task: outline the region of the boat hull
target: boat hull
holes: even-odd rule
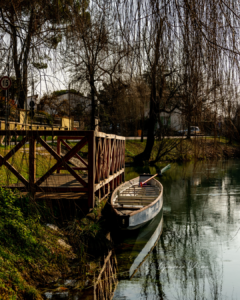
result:
[[[163,197],[161,196],[157,202],[155,204],[144,210],[139,212],[132,216],[130,215],[125,216],[117,215],[118,219],[117,221],[118,223],[118,227],[122,229],[123,230],[134,230],[142,227],[149,223],[160,211],[162,207],[163,203]]]
[[[134,230],[139,228],[145,225],[155,217],[160,211],[163,205],[163,193],[162,191],[153,203],[130,214],[123,214],[113,208],[114,213],[117,218],[117,223],[119,228],[123,230]],[[156,183],[156,184],[161,186],[161,189],[163,189],[161,184],[155,179],[152,179],[157,182]],[[113,204],[113,200],[116,196],[116,192],[114,192],[113,199],[111,199],[111,203]],[[124,189],[124,184],[123,187]],[[121,186],[120,189],[121,191]]]

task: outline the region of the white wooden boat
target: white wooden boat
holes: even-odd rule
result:
[[[163,187],[161,183],[157,180],[153,178],[141,187],[140,184],[141,183],[152,177],[152,175],[148,174],[143,174],[138,177],[131,180],[123,184],[116,188],[112,195],[111,200],[111,204],[113,211],[117,218],[118,225],[121,229],[130,230],[136,229],[142,226],[154,218],[158,214],[162,207],[163,203]]]

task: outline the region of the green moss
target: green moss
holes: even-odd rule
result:
[[[0,188],[0,299],[42,299],[40,293],[36,288],[36,284],[40,283],[46,279],[46,275],[49,276],[59,273],[67,269],[67,259],[70,254],[67,250],[60,246],[57,239],[62,238],[59,234],[44,226],[40,222],[40,216],[35,212],[33,206],[31,216],[26,217],[22,210],[18,205],[19,195],[9,190]],[[26,197],[27,206],[31,208],[31,205]]]

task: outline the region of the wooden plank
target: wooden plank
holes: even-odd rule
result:
[[[98,183],[100,182],[99,166],[99,153],[100,145],[99,145],[101,141],[100,142],[100,138],[96,138],[95,143],[95,182]]]
[[[98,152],[98,181],[99,183],[102,177],[102,138],[99,139]]]
[[[116,168],[115,166],[117,172],[118,170],[119,172],[120,166],[120,160],[119,162],[120,153],[119,140],[117,140],[116,143],[116,159],[115,157],[116,161]]]
[[[120,201],[127,200],[125,201],[132,200],[152,200],[157,198],[158,196],[159,195],[151,196],[141,196],[135,195],[137,196],[122,196],[118,197],[118,201]]]
[[[105,138],[112,139],[121,140],[125,140],[125,137],[124,136],[120,136],[112,134],[109,134],[101,132],[96,132],[95,135],[96,137]]]
[[[16,134],[22,136],[36,136],[34,137],[41,136],[54,136],[66,138],[66,131],[53,130],[15,130],[0,130],[0,136],[3,135],[8,135],[6,134],[13,135],[16,133]],[[78,136],[76,136],[76,131],[74,131],[70,130],[72,131],[67,131],[67,139],[73,137],[81,139],[81,137],[85,137],[95,131],[79,131],[77,132]]]
[[[105,137],[103,140],[103,147],[102,151],[103,153],[102,158],[103,156],[102,167],[102,175],[103,179],[106,179],[107,177],[107,140]]]
[[[140,206],[142,205],[143,206],[147,206],[151,204],[151,202],[145,201],[137,201],[139,202],[135,201],[130,201],[126,202],[123,202],[115,203],[121,206],[125,206],[123,205],[128,206],[128,205],[133,206],[131,205],[136,206],[136,205]]]
[[[75,192],[71,192],[59,193],[61,192],[56,193],[38,192],[35,194],[35,198],[36,200],[47,199],[59,199],[74,200],[87,199],[88,197],[88,193],[79,192],[73,193]]]
[[[99,171],[99,179],[101,182],[101,179],[104,179],[102,173],[103,175],[103,140],[101,137],[100,141],[99,160],[99,167],[98,165]]]
[[[124,205],[111,205],[116,209],[120,208],[118,209],[123,210],[137,210],[145,206],[141,205],[137,205],[137,207],[132,206],[130,207],[126,205],[122,204]],[[134,205],[136,205],[135,203]]]
[[[114,174],[109,176],[110,177],[104,180],[100,181],[100,183],[96,184],[95,185],[95,191],[96,191],[105,185],[113,180],[118,176],[124,172],[124,169],[121,170]]]
[[[88,187],[89,191],[88,200],[88,207],[90,208],[94,208],[95,204],[95,131],[93,131],[91,135],[90,137],[89,135],[88,148]]]
[[[130,200],[132,201],[121,202],[123,201],[119,202],[118,203],[118,204],[123,205],[141,205],[146,206],[150,204],[151,204],[152,200],[151,202],[145,201],[141,200],[143,201],[134,201]]]
[[[61,142],[59,136],[57,139],[57,153],[60,157],[61,155]],[[57,173],[61,174],[60,173],[61,168],[58,168],[57,171]]]
[[[48,179],[41,184],[41,187],[46,186],[60,186],[77,187],[83,187],[76,179],[75,177],[70,174],[55,174],[57,173],[50,175]],[[87,176],[86,174],[81,177],[87,182]]]
[[[110,173],[111,156],[111,140],[109,139],[107,139],[107,153],[108,151],[107,158],[107,178],[109,177]]]
[[[115,154],[114,156],[115,152],[115,148],[116,140],[114,140],[116,139],[112,140],[111,145],[111,162],[110,173],[112,176],[115,172]],[[115,186],[115,183],[114,184]]]
[[[30,137],[29,142],[29,191],[34,197],[34,188],[36,177],[36,140],[34,137]]]
[[[35,190],[39,192],[50,192],[54,193],[61,192],[59,193],[72,192],[88,192],[88,188],[82,187],[63,187],[49,186],[46,186],[42,187],[37,187]]]
[[[74,170],[86,170],[84,171],[88,170],[88,168],[76,167],[70,167]],[[60,167],[60,168],[57,169],[59,170],[65,170],[65,168],[64,167]],[[58,173],[59,173],[59,172],[58,171]]]
[[[80,140],[83,139],[85,135],[83,136],[71,136],[71,140],[72,139]],[[58,138],[61,140],[68,140],[69,138],[69,136],[59,136]]]

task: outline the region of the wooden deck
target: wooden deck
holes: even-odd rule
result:
[[[77,181],[72,175],[66,174],[52,174],[46,181],[42,183],[39,187],[44,187],[45,189],[44,191],[35,193],[35,200],[57,200],[61,199],[70,200],[88,200],[88,192],[78,192],[74,191],[78,187],[82,189],[84,188],[82,184]],[[29,193],[23,183],[19,182],[19,183],[8,186],[8,188],[12,188],[12,189],[16,188],[22,191],[23,196]],[[66,188],[73,188],[73,191],[66,192],[65,191]],[[81,177],[87,182],[88,180],[87,175]],[[45,190],[48,188],[48,191]]]
[[[52,174],[54,175],[50,175],[44,182],[39,185],[39,188],[44,187],[53,187],[54,189],[59,188],[69,187],[70,188],[77,188],[75,187],[83,188],[84,186],[79,182],[75,179],[75,177],[69,174]],[[8,187],[13,188],[15,187],[21,189],[21,188],[24,189],[25,187],[23,183],[19,182]],[[84,180],[84,181],[88,182],[88,179],[86,174],[85,176],[81,176]],[[40,178],[36,178],[37,181]]]
[[[6,131],[0,130],[0,136],[9,135],[17,137],[22,136],[22,140],[19,142],[15,141],[15,146],[4,157],[0,155],[0,167],[4,165],[9,170],[18,178],[19,183],[7,186],[8,188],[17,189],[24,193],[29,193],[37,199],[57,199],[80,200],[87,199],[87,205],[89,209],[95,206],[95,198],[102,199],[112,191],[124,181],[125,151],[125,138],[113,135],[92,131],[70,131],[66,132],[58,131]],[[29,143],[29,180],[23,177],[8,161],[11,157],[25,145],[25,143]],[[41,145],[41,149],[44,149],[55,158],[56,162],[41,178],[36,178],[36,159],[37,143]],[[46,143],[46,136],[57,136],[57,148]],[[87,144],[88,152],[87,161],[80,157],[79,151]],[[75,139],[76,143],[73,147],[67,143],[68,138],[70,140]],[[76,167],[70,159],[77,159],[80,164]],[[62,144],[70,151],[61,152],[61,144]],[[64,174],[60,173],[64,169]]]

